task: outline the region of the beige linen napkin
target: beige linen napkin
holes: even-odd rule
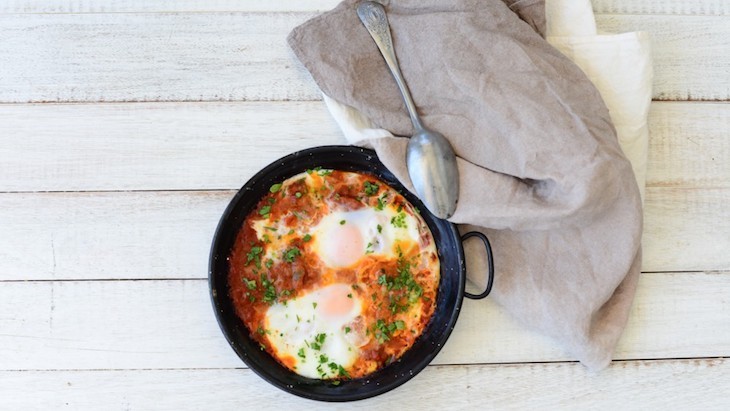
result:
[[[540,2],[509,2],[514,9],[521,11],[522,20],[502,1],[392,1],[387,6],[395,47],[405,76],[425,123],[447,135],[459,157],[461,199],[452,221],[482,230],[493,240],[497,273],[493,297],[521,322],[557,339],[573,355],[591,368],[605,367],[624,326],[633,296],[640,265],[641,203],[631,166],[621,151],[606,107],[586,75],[534,31],[545,25],[537,7],[519,8]],[[404,164],[406,139],[387,135],[410,135],[411,129],[405,108],[382,58],[354,12],[355,0],[346,0],[334,9],[296,28],[288,38],[291,46],[325,94],[345,105],[343,109],[361,116],[362,127],[371,130],[370,138],[359,143],[373,147],[383,161],[408,188],[412,187]]]

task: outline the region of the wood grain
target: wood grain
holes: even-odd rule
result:
[[[265,1],[247,0],[7,0],[0,4],[0,13],[99,13],[162,12],[166,13],[175,12],[278,12],[301,11],[312,12],[329,10],[338,4],[341,0],[269,0]]]
[[[223,0],[7,0],[0,4],[0,13],[107,13],[130,12],[198,12],[225,11],[252,12],[289,11],[323,11],[331,9],[338,4],[341,0],[280,0],[258,1]],[[634,0],[592,0],[595,13],[604,14],[669,14],[692,15],[730,15],[730,4],[723,0],[645,0],[638,2]]]
[[[209,299],[207,280],[152,280],[148,281],[84,281],[0,282],[0,368],[6,370],[197,368],[226,368],[242,366],[218,328]],[[615,354],[616,359],[642,359],[700,357],[722,357],[730,355],[730,301],[726,297],[730,291],[730,275],[690,273],[643,274],[627,328]],[[449,364],[535,362],[572,360],[551,341],[522,328],[491,300],[466,302],[454,332],[434,364]]]
[[[675,0],[644,0],[640,1],[632,0],[592,0],[594,11],[598,14],[663,14],[686,15],[730,15],[730,4],[725,0],[701,0],[697,1]]]
[[[20,194],[0,195],[0,261],[0,280],[171,278],[207,278],[207,258],[218,221],[234,191],[219,192],[173,192]]]
[[[343,144],[345,140],[321,102],[273,102],[267,103],[178,103],[0,105],[0,128],[4,144],[0,145],[0,191],[147,190],[236,189],[253,174],[271,161],[296,150],[318,145]],[[702,188],[730,187],[730,137],[730,103],[653,103],[649,119],[651,134],[647,183],[651,187]]]
[[[653,98],[657,100],[699,101],[704,100],[725,101],[730,98],[730,83],[726,80],[730,74],[730,56],[724,53],[730,53],[730,17],[680,16],[660,16],[640,15],[636,16],[608,15],[598,15],[595,19],[599,30],[616,33],[635,31],[647,31],[651,34],[654,73]],[[718,54],[700,52],[692,56],[694,50],[726,50]]]
[[[236,13],[160,13],[0,14],[0,102],[181,101],[230,101],[319,100],[320,96],[318,89],[287,47],[285,39],[290,30],[316,14],[308,12]],[[727,100],[730,96],[726,80],[730,61],[730,47],[726,47],[730,29],[727,16],[599,15],[597,21],[600,29],[614,32],[644,30],[653,35],[655,67],[654,97],[661,100]]]
[[[643,271],[688,270],[695,270],[690,266],[701,267],[714,267],[706,270],[730,270],[730,209],[727,205],[730,200],[730,189],[711,189],[701,190],[697,189],[651,188],[647,192],[645,208],[643,243],[645,256]]]
[[[710,188],[730,187],[730,144],[730,103],[666,103],[652,103],[649,117],[650,141],[647,174],[647,186],[652,187],[695,188],[701,187]]]
[[[7,143],[0,146],[0,191],[145,190],[218,189],[237,189],[257,171],[283,155],[311,146],[344,143],[344,139],[321,102],[308,103],[219,103],[193,104],[0,105],[0,123],[4,129],[3,138]]]
[[[173,192],[92,193],[24,193],[0,194],[0,280],[200,278],[207,277],[207,256],[218,221],[234,191]],[[695,189],[649,188],[646,206],[643,271],[675,271],[730,270],[730,209],[726,205],[730,197],[729,189]]]
[[[260,13],[114,14],[93,14],[7,14],[0,17],[0,102],[199,101],[272,100],[311,100],[320,98],[319,92],[301,65],[297,63],[285,41],[287,33],[294,27],[312,17],[311,13]]]
[[[400,388],[375,398],[344,404],[323,404],[286,394],[245,369],[62,371],[0,372],[0,395],[9,409],[38,410],[69,408],[77,410],[184,409],[224,410],[249,409],[254,401],[258,410],[304,409],[359,410],[389,409],[396,403],[401,410],[425,409],[422,404],[428,404],[428,409],[462,410],[484,408],[585,410],[594,408],[630,410],[663,409],[693,409],[714,410],[727,409],[730,403],[726,394],[730,384],[730,362],[726,359],[615,362],[600,374],[591,374],[578,364],[570,363],[497,366],[489,365],[431,366]]]

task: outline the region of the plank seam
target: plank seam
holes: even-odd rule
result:
[[[205,371],[228,370],[250,370],[246,367],[187,367],[177,368],[167,367],[165,368],[89,368],[91,369],[77,368],[33,369],[10,369],[0,370],[0,372],[16,372],[20,373],[33,372],[118,372],[141,371]],[[581,364],[577,361],[559,361],[506,362],[492,362],[439,364],[429,364],[428,367],[439,368],[462,366],[512,366],[535,365],[574,365]],[[635,359],[615,359],[611,362],[618,363],[630,363],[635,362],[656,363],[691,360],[692,361],[708,361],[719,360],[724,361],[730,357],[724,356],[712,356],[708,357],[686,357]]]

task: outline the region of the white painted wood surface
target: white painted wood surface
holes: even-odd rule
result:
[[[4,370],[228,368],[244,367],[223,338],[214,317],[206,280],[143,280],[139,281],[55,281],[5,282],[0,285],[1,338],[0,364]],[[666,273],[662,274],[643,274],[629,324],[615,355],[616,359],[643,359],[723,357],[730,343],[730,276],[711,273]],[[452,336],[433,364],[514,363],[568,361],[573,360],[550,340],[533,332],[523,329],[492,301],[465,301]]]
[[[629,324],[616,352],[617,363],[597,374],[588,373],[548,339],[524,329],[491,301],[466,302],[453,336],[431,366],[403,387],[380,397],[351,404],[321,404],[286,395],[245,369],[218,330],[207,293],[207,252],[218,218],[237,187],[270,161],[292,151],[319,144],[338,144],[344,141],[321,104],[317,88],[286,47],[285,36],[292,27],[337,4],[337,0],[179,0],[11,0],[0,2],[0,404],[2,409],[248,409],[252,404],[261,409],[381,409],[399,403],[406,409],[547,408],[570,409],[730,409],[730,371],[726,357],[730,356],[730,81],[730,3],[725,0],[593,0],[600,29],[610,31],[645,30],[652,34],[655,63],[655,99],[652,110],[643,271]]]
[[[265,1],[243,0],[79,0],[69,1],[47,0],[7,0],[0,4],[0,12],[5,13],[91,13],[136,12],[208,12],[219,11],[228,12],[232,11],[247,12],[305,11],[326,11],[337,5],[340,0],[271,0]],[[602,14],[652,14],[656,15],[667,14],[694,15],[730,15],[730,4],[725,0],[707,0],[697,1],[675,0],[592,0],[593,7],[596,12]]]
[[[726,359],[677,360],[616,362],[599,374],[588,373],[581,365],[573,363],[538,364],[431,366],[400,388],[375,398],[344,404],[323,404],[286,395],[272,386],[261,384],[259,378],[248,369],[54,371],[26,372],[0,371],[0,395],[9,400],[3,404],[10,409],[49,409],[134,410],[138,409],[243,410],[323,409],[332,410],[403,410],[548,409],[571,410],[601,409],[646,410],[649,404],[657,409],[702,410],[727,410],[727,401],[718,390],[730,386],[730,362]],[[54,397],[38,393],[58,393]]]
[[[0,106],[0,127],[4,144],[0,148],[0,192],[27,191],[73,191],[237,189],[257,171],[270,162],[293,151],[316,145],[346,143],[321,101],[313,102],[157,103],[61,104],[8,104]],[[730,103],[655,102],[652,106],[649,119],[651,134],[647,186],[652,187],[703,188],[730,187],[730,162],[722,160],[729,158]]]
[[[285,39],[290,30],[315,15],[311,12],[235,13],[156,13],[0,14],[0,102],[19,102],[178,101],[230,101],[315,100],[320,98],[319,91],[303,68],[292,56]],[[649,31],[654,39],[655,78],[654,97],[664,100],[726,100],[730,95],[726,80],[730,63],[730,49],[726,40],[730,35],[730,25],[725,17],[660,15],[598,15],[597,22],[599,29],[612,32],[642,30]]]

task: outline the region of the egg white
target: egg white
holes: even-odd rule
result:
[[[399,246],[404,242],[417,244],[419,240],[418,221],[412,216],[402,211],[398,212],[394,207],[390,206],[378,210],[368,207],[353,211],[332,211],[321,219],[317,225],[312,229],[313,240],[312,249],[328,267],[335,268],[357,264],[359,260],[367,255],[381,256],[385,258],[397,258]],[[343,247],[339,243],[344,240],[337,235],[337,231],[344,225],[354,225],[362,238],[362,247],[356,251],[356,255],[343,264],[336,252]],[[402,224],[394,222],[396,218],[401,218]]]
[[[354,327],[348,327],[355,322],[362,310],[362,305],[349,284],[333,284],[316,290],[285,303],[276,303],[268,309],[265,320],[267,337],[270,343],[280,358],[290,357],[294,359],[294,371],[303,376],[313,378],[329,378],[342,376],[339,367],[346,369],[354,363],[360,353],[360,348],[356,343],[366,339],[353,338]],[[353,301],[352,307],[348,312],[333,316],[323,312],[322,308],[328,298],[333,298],[333,293],[347,293]]]

